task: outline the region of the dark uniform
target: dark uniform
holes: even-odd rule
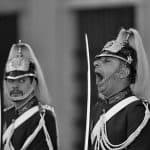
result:
[[[144,48],[139,33],[134,29],[124,30],[126,29],[121,29],[116,39],[107,43],[99,54],[95,57],[97,61],[104,57],[110,57],[115,58],[123,62],[130,71],[129,75],[123,78],[126,82],[122,82],[121,78],[119,78],[113,88],[118,85],[119,80],[123,86],[123,90],[119,91],[114,95],[110,97],[107,95],[103,95],[104,100],[99,100],[97,104],[94,107],[90,117],[90,123],[89,146],[89,150],[124,150],[122,149],[131,150],[150,150],[150,144],[149,140],[150,136],[150,112],[149,99],[150,95],[149,72],[149,68]],[[101,68],[101,64],[95,63],[95,73],[101,75]],[[97,82],[99,81],[101,85],[101,80],[98,78]],[[97,94],[103,94],[102,92]],[[108,96],[108,99],[104,98]],[[107,78],[103,80],[104,82]]]
[[[31,47],[26,43],[22,43],[20,40],[19,43],[12,45],[8,58],[6,65],[4,76],[3,89],[4,89],[3,94],[4,104],[8,100],[13,103],[13,106],[4,110],[3,115],[3,140],[2,145],[4,150],[58,150],[57,129],[56,118],[55,114],[54,109],[50,104],[50,99],[49,94],[44,77],[43,73],[36,57]]]
[[[20,150],[23,145],[25,142],[38,126],[39,124],[40,118],[41,120],[40,114],[45,114],[45,117],[44,117],[47,130],[51,140],[52,144],[54,150],[57,150],[57,133],[55,116],[54,112],[53,107],[47,106],[45,108],[40,104],[38,102],[35,96],[34,98],[22,108],[19,110],[15,110],[15,107],[11,107],[7,109],[5,109],[4,114],[4,121],[3,121],[5,129],[6,128],[13,122],[26,111],[29,110],[34,107],[37,106],[39,107],[39,110],[30,117],[25,121],[18,127],[15,130],[12,137],[11,138],[11,142],[15,150]],[[33,140],[26,150],[49,150],[48,146],[47,145],[46,136],[44,132],[43,128],[42,128],[37,135]]]
[[[144,118],[145,112],[145,108],[142,100],[138,100],[140,101],[136,101],[130,104],[119,112],[114,116],[107,122],[107,130],[108,138],[112,144],[116,145],[120,144],[126,140],[138,127],[143,120]],[[133,94],[130,89],[131,88],[127,88],[113,96],[108,100],[106,101],[99,101],[95,106],[92,112],[91,118],[91,133],[93,128],[99,119],[99,118],[104,112],[105,111],[106,112],[116,104],[122,100],[133,95]],[[150,122],[149,120],[147,124],[137,138],[125,149],[129,150],[150,150],[150,144],[149,140],[150,134]],[[90,150],[94,150],[94,146],[95,142],[90,146]]]

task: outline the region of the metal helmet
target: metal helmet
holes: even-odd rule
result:
[[[134,93],[138,96],[142,98],[150,98],[150,82],[149,75],[150,77],[149,65],[147,57],[142,41],[141,37],[138,31],[132,28],[131,28],[127,30],[125,29],[121,29],[116,39],[112,41],[107,42],[103,49],[101,50],[99,54],[94,57],[97,59],[101,57],[114,57],[119,59],[127,63],[132,69],[134,73],[135,78],[133,82],[131,82],[131,87]]]
[[[36,89],[31,88],[26,94],[17,98],[19,100],[21,100],[25,98],[30,95],[33,91],[34,90],[36,95],[41,102],[50,104],[50,100],[48,91],[47,86],[45,82],[44,76],[42,70],[36,57],[31,47],[27,44],[20,41],[16,44],[13,44],[10,50],[10,51],[6,64],[5,69],[4,78],[7,79],[15,80],[20,78],[29,76],[37,79],[37,84]],[[4,91],[5,95],[8,95],[6,85],[6,80],[4,80]],[[16,97],[15,98],[16,100]]]

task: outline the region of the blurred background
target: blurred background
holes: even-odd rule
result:
[[[51,101],[55,108],[59,132],[59,136],[60,150],[83,150],[84,145],[85,123],[86,119],[87,83],[86,70],[87,72],[86,54],[84,37],[84,33],[88,33],[91,63],[91,68],[94,57],[99,50],[101,50],[106,42],[116,37],[121,27],[130,28],[128,27],[133,27],[139,30],[143,39],[143,42],[149,58],[150,58],[150,32],[149,28],[150,22],[150,0],[71,0],[0,0],[0,67],[1,69],[0,74],[1,80],[4,66],[8,53],[12,44],[20,39],[24,42],[29,43],[33,49],[42,67],[48,86],[51,97]],[[92,98],[92,105],[94,104],[97,98],[95,83],[95,78],[92,67],[91,73],[92,93],[91,100]]]

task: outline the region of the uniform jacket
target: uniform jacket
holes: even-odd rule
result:
[[[125,141],[138,127],[142,121],[144,117],[145,113],[145,108],[143,104],[142,105],[142,100],[138,100],[140,101],[136,101],[128,105],[119,112],[112,117],[107,123],[106,126],[107,130],[108,138],[112,144],[119,144]],[[109,109],[120,101],[128,97],[133,95],[133,94],[130,89],[131,88],[126,88],[128,89],[125,89],[113,96],[109,99],[105,101],[99,101],[95,106],[92,112],[91,117],[90,128],[90,132],[91,133],[93,128],[101,115],[103,112],[107,112]],[[150,135],[150,119],[147,124],[142,131],[134,141],[127,147],[125,148],[128,150],[150,150],[150,141],[149,143]],[[94,150],[94,142],[92,145],[91,138],[91,134],[90,134],[89,141],[89,148],[90,150]],[[99,150],[101,150],[101,147],[99,147]]]
[[[20,150],[22,146],[26,140],[33,132],[35,130],[39,123],[41,110],[39,106],[39,111],[38,111],[34,114],[28,119],[24,122],[17,128],[15,130],[12,137],[11,138],[11,142],[15,150]],[[5,129],[7,129],[9,125],[27,110],[39,105],[36,98],[34,97],[29,103],[28,105],[20,110],[16,110],[15,107],[11,107],[11,108],[5,110],[3,115],[4,121],[3,120],[4,125],[3,125]],[[55,116],[53,110],[54,109],[45,109],[45,116],[44,118],[46,127],[50,137],[53,147],[54,150],[57,150],[57,132]],[[28,147],[27,150],[49,150],[47,145],[45,135],[43,129],[41,129],[37,135]],[[50,108],[50,105],[49,107],[46,108]]]

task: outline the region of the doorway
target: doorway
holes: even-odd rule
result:
[[[103,47],[105,43],[113,39],[115,39],[119,31],[122,27],[126,28],[135,27],[135,14],[135,6],[118,6],[116,7],[107,7],[103,8],[91,9],[78,10],[75,12],[77,17],[77,25],[78,29],[77,33],[78,33],[77,49],[75,50],[76,62],[77,68],[75,78],[78,84],[78,93],[75,100],[76,104],[80,111],[79,113],[78,120],[76,120],[76,124],[78,132],[79,137],[77,143],[75,143],[75,146],[77,150],[83,150],[84,148],[84,143],[86,124],[86,118],[87,96],[87,67],[86,52],[84,34],[87,33],[89,42],[90,59],[91,63],[91,108],[96,103],[97,99],[97,91],[95,83],[95,77],[93,65],[93,61],[95,56]]]

